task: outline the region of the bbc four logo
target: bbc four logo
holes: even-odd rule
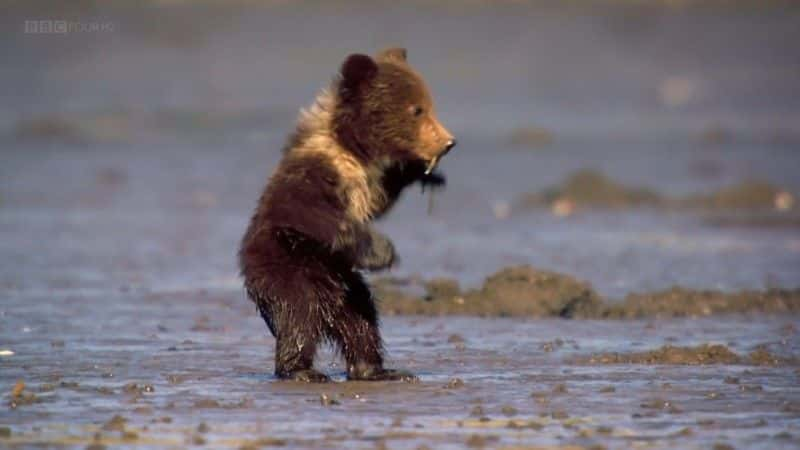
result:
[[[115,28],[114,23],[110,22],[77,22],[62,20],[26,20],[24,23],[24,32],[27,34],[54,34],[85,33],[112,32]]]

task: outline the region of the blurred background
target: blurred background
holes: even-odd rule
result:
[[[5,1],[0,22],[2,52],[0,122],[0,292],[20,300],[45,294],[72,295],[209,290],[241,293],[235,257],[240,236],[300,108],[309,104],[350,52],[374,53],[386,46],[406,46],[411,64],[429,81],[442,122],[458,137],[460,145],[441,164],[449,185],[432,199],[413,187],[380,226],[394,238],[403,262],[391,276],[451,277],[470,287],[505,265],[524,263],[574,275],[611,297],[676,285],[727,290],[800,285],[800,221],[795,200],[800,184],[800,5],[790,1],[663,0],[370,2],[364,1],[161,1],[59,2]]]
[[[117,448],[364,448],[368,449],[557,448],[800,448],[800,338],[800,207],[800,2],[764,0],[296,1],[242,0],[1,1],[0,6],[0,359],[0,447]],[[406,46],[410,62],[429,82],[441,120],[460,143],[440,164],[449,184],[432,197],[413,185],[379,227],[394,239],[402,264],[372,280],[380,300],[388,365],[420,374],[421,383],[334,383],[317,386],[273,382],[273,339],[242,290],[236,255],[242,233],[301,107],[309,105],[351,52],[374,53],[387,46]],[[316,367],[339,381],[346,377],[341,359],[327,348],[316,357]],[[630,318],[626,320],[568,320],[564,318]]]

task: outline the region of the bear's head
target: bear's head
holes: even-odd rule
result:
[[[440,158],[455,145],[455,138],[436,118],[433,101],[425,81],[407,62],[405,49],[391,48],[381,52],[374,58],[361,54],[353,54],[347,57],[341,68],[333,121],[334,132],[341,144],[359,157],[368,161],[387,157],[391,161],[421,161],[425,163],[428,171],[432,170]]]

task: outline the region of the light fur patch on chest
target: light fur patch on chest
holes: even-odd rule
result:
[[[302,146],[291,150],[296,155],[320,155],[327,159],[338,175],[341,183],[341,194],[347,203],[346,210],[348,216],[356,222],[365,223],[371,220],[379,209],[386,203],[386,196],[381,183],[383,166],[379,162],[368,168],[347,150],[341,147],[332,135],[331,122],[335,100],[330,90],[323,90],[310,108],[301,111],[297,127],[306,133],[307,137]]]
[[[381,183],[379,169],[368,168],[351,154],[336,143],[332,138],[322,135],[315,135],[307,139],[302,147],[294,150],[294,154],[298,156],[309,155],[322,156],[329,162],[339,178],[340,184],[340,194],[346,201],[346,209],[347,215],[357,222],[368,223],[385,201],[385,195]]]

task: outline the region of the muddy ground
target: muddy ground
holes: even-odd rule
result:
[[[248,304],[227,294],[186,292],[152,296],[121,294],[111,304],[107,295],[85,295],[65,301],[45,315],[36,301],[17,305],[4,313],[3,346],[16,352],[1,359],[0,385],[3,389],[0,442],[6,448],[50,447],[301,448],[608,448],[631,447],[664,448],[787,448],[800,445],[800,407],[797,320],[785,317],[636,320],[484,319],[460,317],[389,317],[383,321],[391,366],[410,369],[422,378],[418,383],[343,383],[343,366],[333,353],[323,351],[317,364],[337,382],[318,386],[275,381],[270,375],[273,341]]]
[[[800,122],[799,8],[789,1],[571,2],[362,2],[10,2],[0,16],[0,47],[10,62],[0,70],[0,410],[0,448],[261,448],[426,449],[495,448],[800,448],[799,300],[800,242],[797,208]],[[432,88],[439,116],[460,142],[441,164],[449,185],[432,198],[412,188],[379,227],[395,241],[401,264],[375,278],[390,366],[410,369],[420,376],[420,383],[345,383],[341,362],[326,348],[317,362],[337,383],[315,386],[276,382],[271,375],[274,341],[242,291],[235,256],[239,239],[300,106],[308,104],[350,51],[373,52],[386,45],[403,45]],[[25,33],[25,21],[52,19],[80,25],[67,33]]]

